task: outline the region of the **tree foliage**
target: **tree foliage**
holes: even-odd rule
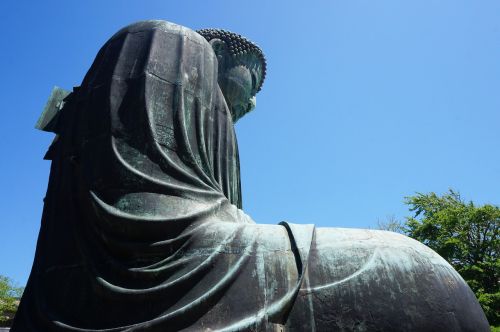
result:
[[[0,275],[0,326],[10,326],[18,306],[20,297],[21,297],[24,288],[14,286],[13,282],[7,277]]]
[[[464,279],[475,293],[491,325],[500,325],[500,260],[499,256],[500,242],[500,208],[489,204],[477,206],[472,202],[465,202],[458,192],[451,190],[440,197],[434,193],[424,194],[418,193],[413,196],[406,197],[405,203],[409,206],[414,215],[406,219],[404,233],[430,247],[448,261]]]

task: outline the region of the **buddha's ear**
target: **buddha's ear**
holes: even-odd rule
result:
[[[219,62],[219,63],[225,59],[227,55],[228,50],[227,49],[227,45],[221,40],[216,38],[211,40],[209,42],[213,49]]]
[[[209,41],[209,42],[213,49],[217,56],[218,55],[223,55],[225,54],[222,54],[227,52],[227,48],[225,43],[221,40],[216,38]]]

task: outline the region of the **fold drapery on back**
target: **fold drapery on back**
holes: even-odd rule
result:
[[[225,197],[234,205],[241,207],[238,151],[231,117],[217,82],[217,62],[213,50],[203,37],[186,28],[163,22],[152,22],[140,23],[124,29],[111,38],[101,50],[84,80],[80,89],[77,108],[79,112],[80,141],[82,145],[83,159],[92,165],[81,165],[86,170],[91,170],[86,179],[93,190],[109,191],[119,188],[129,192],[139,186],[142,191],[205,202]],[[96,152],[100,149],[109,149],[103,153],[96,159]],[[123,173],[116,177],[116,162]],[[115,184],[109,179],[114,179],[121,182]],[[86,159],[86,153],[92,154]]]
[[[163,21],[146,21],[129,26],[118,32],[103,46],[82,83],[68,99],[58,118],[56,131],[59,136],[51,148],[52,166],[34,265],[13,330],[50,330],[119,331],[129,328],[140,329],[162,320],[173,326],[187,317],[181,313],[189,310],[191,319],[207,311],[224,287],[228,287],[240,271],[255,245],[254,235],[244,235],[245,241],[238,240],[245,253],[230,263],[217,254],[241,236],[242,228],[237,225],[254,222],[240,210],[241,202],[238,150],[231,116],[217,82],[217,61],[209,43],[194,31]],[[213,221],[235,224],[232,230],[214,235],[217,245],[204,243],[201,230]],[[206,276],[216,269],[218,278]],[[184,255],[198,249],[199,255]],[[72,306],[68,306],[68,297],[72,298]]]

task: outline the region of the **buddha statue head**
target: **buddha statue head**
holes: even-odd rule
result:
[[[258,46],[240,35],[221,29],[204,29],[196,31],[201,35],[210,43],[217,57],[218,63],[218,82],[232,115],[233,122],[235,122],[253,109],[256,104],[256,93],[260,91],[266,74],[266,62],[262,51]]]

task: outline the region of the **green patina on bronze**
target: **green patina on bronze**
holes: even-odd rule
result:
[[[488,324],[475,297],[463,280],[444,260],[427,247],[401,235],[384,231],[325,228],[283,222],[277,225],[257,225],[242,209],[238,149],[233,123],[250,111],[265,76],[265,62],[261,51],[241,36],[220,30],[193,30],[163,21],[145,21],[124,27],[102,47],[80,86],[68,95],[57,89],[37,127],[58,134],[45,157],[52,161],[51,171],[33,268],[11,332],[50,331],[431,331],[489,331]]]
[[[256,100],[255,95],[261,90],[266,74],[267,66],[265,57],[262,51],[257,45],[240,35],[221,29],[203,29],[196,31],[200,34],[210,43],[217,57],[218,65],[218,81],[232,115],[234,123],[256,107]]]

